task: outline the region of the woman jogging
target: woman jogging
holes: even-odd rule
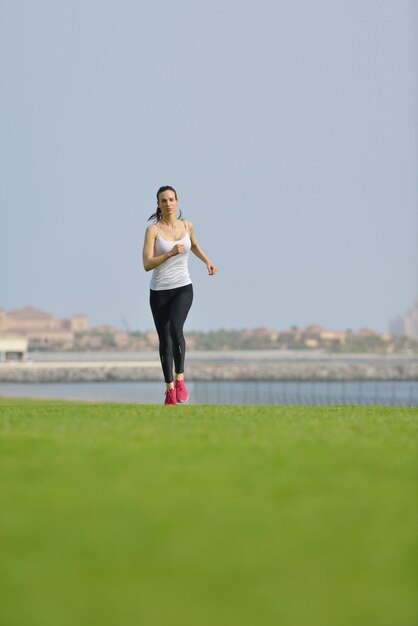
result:
[[[183,327],[193,300],[193,289],[188,269],[188,258],[190,250],[206,264],[209,275],[213,275],[218,271],[196,242],[192,223],[181,219],[181,212],[177,219],[178,198],[175,189],[170,186],[162,186],[157,193],[157,211],[148,219],[156,221],[146,229],[143,251],[143,264],[146,271],[153,270],[150,286],[150,304],[159,340],[159,352],[166,386],[165,405],[172,405],[187,402],[188,396],[184,381],[185,340],[183,333]],[[173,375],[173,362],[175,369],[175,382]]]

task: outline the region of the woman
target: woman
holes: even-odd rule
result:
[[[175,189],[170,186],[162,186],[157,193],[157,211],[148,219],[156,222],[146,229],[143,251],[143,264],[146,271],[153,270],[150,286],[150,304],[159,339],[159,352],[166,386],[165,405],[172,405],[187,402],[188,396],[184,380],[185,343],[183,332],[183,327],[193,300],[193,289],[188,270],[188,258],[190,250],[206,264],[210,277],[216,273],[217,269],[197,244],[192,223],[181,219],[181,212],[177,219],[178,198]],[[175,368],[175,382],[173,375],[173,361]]]

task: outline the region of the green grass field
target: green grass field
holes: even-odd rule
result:
[[[222,625],[414,626],[418,623],[417,482],[418,457],[417,450],[418,408],[349,407],[269,407],[191,406],[173,407],[0,399],[0,571],[1,577],[0,626],[121,626]]]

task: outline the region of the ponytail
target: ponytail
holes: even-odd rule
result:
[[[148,221],[153,220],[154,220],[157,222],[161,221],[162,217],[162,212],[160,208],[160,207],[157,206],[156,212],[151,215],[148,219]]]

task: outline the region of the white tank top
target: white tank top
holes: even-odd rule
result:
[[[188,230],[188,225],[185,221],[186,233],[182,239],[175,241],[168,241],[162,238],[157,225],[155,225],[158,232],[154,248],[154,255],[157,256],[170,252],[173,247],[177,244],[183,244],[185,248],[185,252],[171,257],[153,270],[150,285],[150,289],[157,291],[176,288],[191,284],[191,280],[188,269],[188,259],[191,247],[191,242]]]

